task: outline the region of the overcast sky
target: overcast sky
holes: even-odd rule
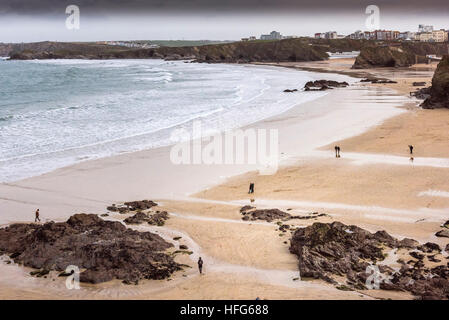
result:
[[[117,0],[42,0],[38,1],[24,0],[0,0],[0,42],[24,42],[50,40],[61,41],[126,40],[139,39],[198,39],[233,40],[252,35],[258,36],[276,29],[285,35],[312,35],[316,32],[334,30],[342,34],[348,34],[356,30],[365,30],[366,8],[369,4],[377,5],[380,9],[380,28],[389,29],[417,31],[418,24],[430,24],[438,28],[449,29],[449,8],[447,0],[375,0],[371,1],[335,0],[189,0],[131,0],[126,2]],[[72,3],[80,8],[80,30],[68,30],[65,25],[66,17],[66,7]]]

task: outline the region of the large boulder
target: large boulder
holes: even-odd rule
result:
[[[343,87],[347,87],[349,84],[346,82],[341,82],[330,80],[316,80],[314,81],[310,81],[305,84],[304,89],[306,91],[321,91],[336,88]]]
[[[429,243],[417,247],[417,242],[412,239],[406,239],[399,241],[384,231],[379,231],[374,234],[356,226],[349,226],[339,222],[327,223],[316,223],[310,226],[297,229],[294,233],[291,240],[290,252],[298,256],[300,276],[321,279],[334,284],[345,279],[345,286],[356,289],[366,289],[371,276],[375,276],[379,281],[380,289],[408,291],[422,299],[449,299],[449,270],[445,263],[432,268],[425,266],[424,261],[425,255],[417,252],[415,248],[431,255],[426,257],[435,262],[441,262],[434,257],[441,250],[437,244]],[[407,250],[409,255],[418,260],[410,260],[407,264],[403,261],[400,271],[395,270],[387,265],[380,263],[392,249]]]
[[[422,107],[426,109],[443,108],[449,108],[449,55],[446,55],[438,65],[433,77],[432,81],[432,85],[429,92],[430,96],[423,102]]]
[[[361,50],[359,55],[356,59],[352,69],[360,69],[380,67],[407,67],[415,63],[415,56],[407,52],[404,52],[401,48],[391,47],[387,45],[374,45],[370,46],[366,46]]]
[[[399,42],[393,42],[383,41],[381,42],[370,42],[366,44],[361,48],[359,56],[357,57],[353,66],[353,69],[359,69],[383,67],[407,67],[417,63],[426,63],[427,61],[426,55],[432,54],[439,55],[447,54],[447,45],[443,43],[407,42],[397,43]]]
[[[137,281],[141,279],[165,279],[181,267],[166,250],[173,246],[158,235],[148,232],[140,232],[126,228],[121,222],[106,221],[93,214],[76,214],[64,222],[57,223],[51,222],[42,225],[32,224],[15,224],[0,230],[0,253],[6,253],[16,262],[35,269],[64,271],[68,265],[74,265],[86,270],[80,274],[80,280],[85,282],[96,283],[107,281],[113,279],[120,279],[126,281]]]

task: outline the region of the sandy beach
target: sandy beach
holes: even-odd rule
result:
[[[408,237],[423,243],[429,241],[437,243],[444,248],[449,243],[449,239],[434,236],[442,223],[449,219],[449,157],[448,138],[449,110],[423,110],[418,107],[419,101],[409,96],[414,81],[430,82],[435,65],[418,65],[402,69],[351,70],[354,59],[335,59],[322,62],[282,63],[276,66],[311,71],[315,79],[350,80],[350,87],[329,90],[325,96],[297,106],[284,113],[249,126],[255,129],[277,129],[279,133],[280,168],[273,175],[259,175],[256,165],[175,165],[170,160],[170,146],[84,162],[20,181],[0,184],[0,226],[18,222],[31,222],[36,208],[40,208],[42,221],[63,221],[76,212],[104,214],[107,206],[133,200],[150,199],[158,203],[158,210],[166,210],[171,216],[164,227],[136,226],[138,230],[155,232],[171,242],[174,236],[183,237],[174,245],[186,244],[193,253],[178,259],[194,268],[176,273],[170,280],[144,280],[137,286],[131,286],[115,281],[99,285],[82,285],[81,290],[67,290],[63,281],[53,274],[46,279],[30,277],[28,269],[12,264],[0,263],[0,299],[254,299],[258,297],[266,299],[370,299],[377,298],[412,299],[411,295],[405,292],[374,290],[343,291],[321,280],[298,280],[298,259],[288,251],[290,234],[280,234],[277,225],[263,222],[243,221],[239,209],[250,204],[260,208],[278,208],[296,214],[318,212],[328,214],[317,219],[292,221],[297,228],[317,222],[338,221],[359,226],[372,232],[383,230],[400,239]],[[397,84],[368,84],[359,82],[359,78],[368,75],[396,80]],[[205,262],[205,274],[200,276],[196,269],[196,260],[201,256]],[[107,219],[122,220],[129,215],[111,213]],[[341,158],[335,158],[334,145],[341,145]],[[255,183],[255,194],[248,195],[249,182]],[[410,143],[415,147],[412,162],[408,148]]]

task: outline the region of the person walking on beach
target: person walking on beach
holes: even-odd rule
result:
[[[340,158],[340,147],[339,146],[335,146],[336,158]]]
[[[40,223],[39,210],[38,208],[35,213],[35,222],[39,221]]]
[[[250,194],[254,193],[254,183],[250,183],[249,190],[248,194],[249,193]]]
[[[202,271],[203,261],[201,257],[199,257],[198,263],[199,273],[202,274]]]
[[[413,145],[409,145],[410,154],[413,154],[413,147],[414,149]]]

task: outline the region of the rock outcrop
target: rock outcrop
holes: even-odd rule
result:
[[[247,221],[263,220],[269,222],[276,220],[286,221],[291,220],[297,219],[302,220],[315,219],[319,217],[326,216],[326,214],[321,214],[314,212],[309,215],[305,216],[294,216],[278,209],[257,209],[251,206],[245,206],[240,209],[240,213],[243,215],[242,220]]]
[[[272,222],[274,220],[286,220],[290,219],[291,215],[278,209],[255,209],[257,210],[241,211],[242,215],[243,215],[242,220],[249,221],[260,220],[264,220],[268,222]]]
[[[310,81],[305,84],[304,89],[306,91],[320,91],[341,87],[347,87],[349,84],[346,82],[341,82],[329,80],[318,80],[314,81]]]
[[[449,55],[446,55],[438,65],[433,77],[432,81],[432,85],[429,92],[430,96],[425,100],[421,106],[426,109],[445,108],[449,108]]]
[[[63,271],[70,265],[78,266],[82,271],[80,275],[80,282],[98,283],[116,279],[134,283],[141,279],[162,279],[167,278],[174,272],[181,269],[181,265],[175,262],[172,256],[164,251],[174,246],[157,235],[149,232],[139,232],[126,228],[121,222],[106,221],[93,214],[75,214],[65,222],[56,223],[50,222],[42,225],[32,224],[14,224],[0,230],[0,253],[9,255],[15,262],[31,268],[39,269],[39,274],[50,270]]]
[[[416,63],[426,63],[427,61],[426,55],[431,54],[442,55],[447,53],[447,47],[445,43],[404,42],[400,43],[396,42],[370,42],[361,48],[359,56],[356,59],[352,69],[361,69],[383,67],[408,67]]]
[[[407,291],[423,299],[449,299],[449,268],[444,264],[433,268],[425,267],[423,260],[425,256],[410,248],[416,246],[416,242],[411,239],[399,241],[384,231],[379,231],[374,234],[356,226],[350,226],[337,222],[328,224],[324,223],[316,223],[305,228],[296,229],[291,240],[290,252],[298,256],[300,273],[302,277],[309,277],[321,279],[334,284],[338,284],[337,279],[346,278],[346,286],[356,289],[366,289],[367,281],[377,281],[381,289]],[[417,259],[403,264],[400,270],[395,270],[386,265],[377,264],[384,260],[388,249],[399,249],[408,250],[411,256]],[[434,259],[439,249],[438,244],[427,243],[417,248],[425,253],[432,253],[429,259]],[[374,273],[368,273],[367,270],[375,271],[377,267],[379,272],[374,279],[368,278]]]
[[[435,234],[437,237],[444,237],[449,238],[449,230],[447,230],[444,229],[439,231]]]
[[[125,219],[124,222],[127,224],[140,224],[146,222],[151,225],[163,226],[165,223],[165,221],[169,219],[168,213],[165,211],[157,211],[157,212],[150,215],[147,214],[142,212],[138,212],[134,215]]]
[[[377,84],[388,84],[397,83],[396,81],[387,79],[383,79],[373,77],[369,78],[366,78],[359,81],[361,82]]]
[[[10,59],[54,59],[58,58],[72,59],[76,58],[81,59],[135,59],[156,58],[170,60],[194,60],[199,62],[216,63],[226,62],[231,63],[301,61],[314,61],[328,59],[328,52],[359,51],[365,41],[348,39],[320,39],[298,38],[296,39],[285,39],[278,41],[253,41],[225,43],[193,46],[163,47],[152,49],[139,49],[120,46],[111,46],[94,43],[71,43],[47,42],[4,45],[0,44],[0,52],[9,52]]]
[[[367,46],[362,49],[359,55],[356,59],[352,69],[361,69],[379,67],[407,67],[412,65],[415,61],[415,56],[404,51],[400,48],[385,45],[383,46]]]
[[[431,88],[429,87],[425,87],[427,88],[423,88],[416,90],[417,91],[411,93],[411,95],[418,99],[423,100],[428,99],[430,96]]]
[[[150,209],[158,204],[150,200],[142,200],[140,201],[136,201],[126,202],[122,205],[116,206],[118,205],[113,204],[113,205],[107,207],[107,210],[113,212],[118,212],[123,214],[134,211],[138,211]]]

